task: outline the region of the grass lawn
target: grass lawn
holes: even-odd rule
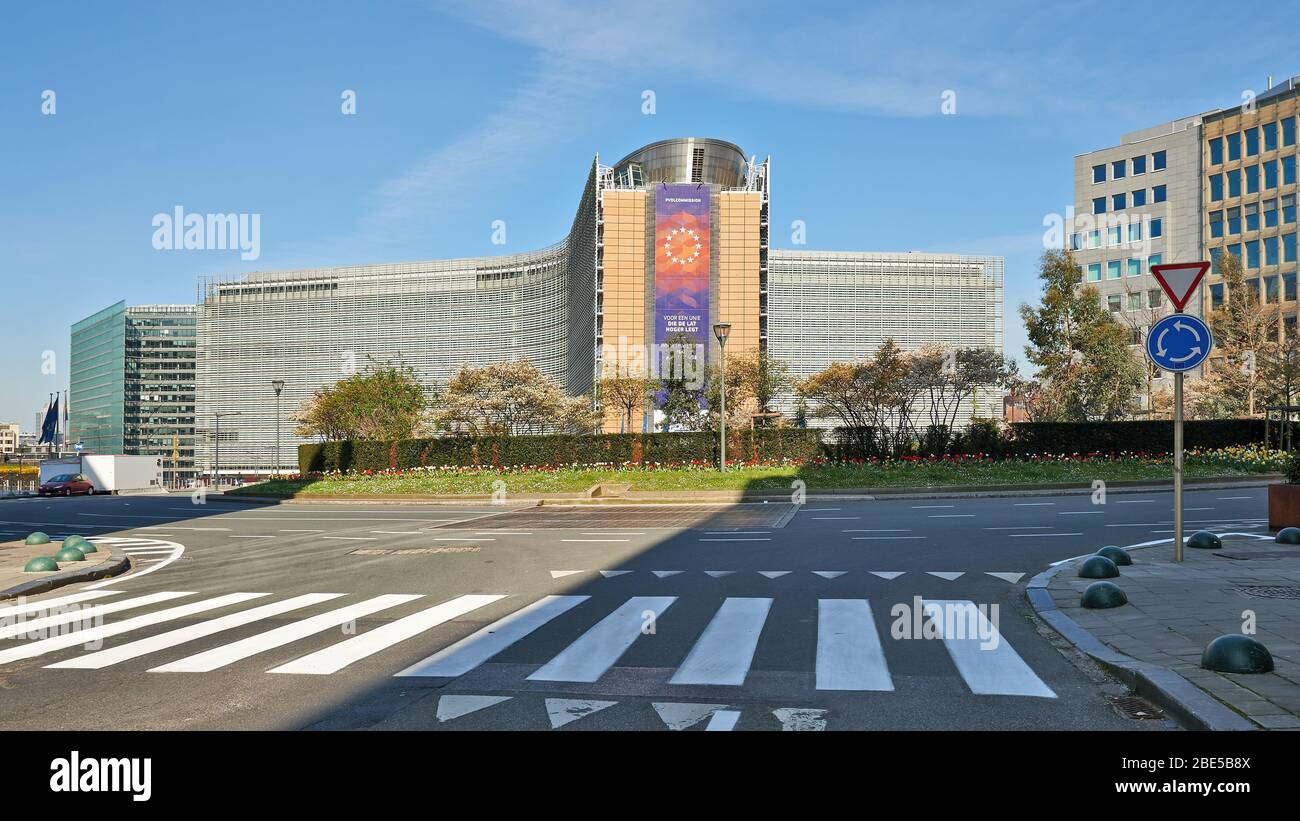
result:
[[[1041,460],[968,460],[961,462],[900,461],[855,465],[781,465],[734,468],[726,472],[701,468],[619,469],[580,468],[508,470],[502,471],[467,469],[457,472],[414,472],[398,475],[348,475],[261,482],[231,492],[255,495],[491,494],[494,480],[504,480],[509,494],[579,492],[601,483],[626,484],[639,491],[788,489],[794,479],[802,479],[810,489],[1012,485],[1134,480],[1171,480],[1172,460],[1166,457]],[[1189,454],[1184,462],[1186,478],[1236,478],[1282,471],[1281,456],[1253,454],[1247,459],[1240,452],[1224,451],[1201,455]]]

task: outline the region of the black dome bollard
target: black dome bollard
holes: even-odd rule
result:
[[[1090,609],[1107,609],[1122,606],[1128,603],[1127,596],[1119,586],[1110,581],[1096,581],[1087,586],[1081,597],[1081,606]]]
[[[1121,572],[1112,560],[1104,556],[1094,555],[1085,560],[1078,569],[1078,576],[1084,578],[1101,579],[1119,577]]]
[[[1275,537],[1275,542],[1279,544],[1296,545],[1300,545],[1300,528],[1294,527],[1287,527],[1280,530]]]
[[[1133,562],[1130,555],[1127,551],[1120,547],[1112,545],[1108,545],[1098,550],[1096,555],[1108,558],[1118,566],[1131,566]]]
[[[1234,673],[1266,673],[1274,670],[1274,663],[1271,655],[1265,646],[1253,638],[1239,634],[1227,634],[1214,639],[1206,648],[1202,655],[1201,668],[1219,672]]]
[[[1216,550],[1222,548],[1222,542],[1219,536],[1208,531],[1198,531],[1188,538],[1186,542],[1187,547],[1198,549],[1212,549]]]

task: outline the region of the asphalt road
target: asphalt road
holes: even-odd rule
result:
[[[192,504],[188,495],[0,501],[0,539],[37,530],[110,539],[133,555],[134,570],[116,579],[72,586],[27,601],[0,603],[0,729],[342,728],[599,730],[604,729],[1170,729],[1171,722],[1124,718],[1109,701],[1124,690],[1064,650],[1030,618],[1022,586],[1047,565],[1110,544],[1126,545],[1171,537],[1172,501],[1168,492],[1112,493],[1099,506],[1087,494],[786,504],[545,508],[411,504]],[[1189,490],[1185,508],[1189,528],[1264,533],[1265,488]],[[923,637],[936,618],[947,625],[942,635]]]

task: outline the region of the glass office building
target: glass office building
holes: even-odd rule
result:
[[[293,413],[318,390],[377,361],[410,364],[425,383],[445,383],[459,367],[527,358],[573,395],[591,395],[599,376],[651,368],[656,348],[693,343],[711,362],[719,354],[712,325],[730,323],[727,356],[767,349],[803,377],[839,359],[860,359],[889,337],[908,349],[928,343],[1002,348],[1002,260],[928,253],[890,254],[769,251],[770,159],[747,155],[733,143],[709,138],[680,138],[648,144],[610,165],[593,158],[568,236],[552,247],[521,255],[272,272],[202,280],[199,287],[195,456],[202,476],[215,472],[219,415],[221,477],[254,477],[297,467]],[[609,410],[602,427],[614,432],[626,425],[622,414]],[[648,407],[639,413],[643,430],[655,422]],[[285,382],[277,405],[273,382]]]
[[[129,307],[122,301],[72,325],[70,360],[69,435],[72,442],[81,442],[85,453],[163,456],[167,478],[179,483],[194,478],[195,358],[196,354],[197,310],[193,305],[152,305]]]

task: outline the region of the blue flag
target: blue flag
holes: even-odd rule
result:
[[[40,438],[37,444],[54,444],[58,421],[58,415],[59,399],[56,395],[53,402],[48,409],[42,425]]]

